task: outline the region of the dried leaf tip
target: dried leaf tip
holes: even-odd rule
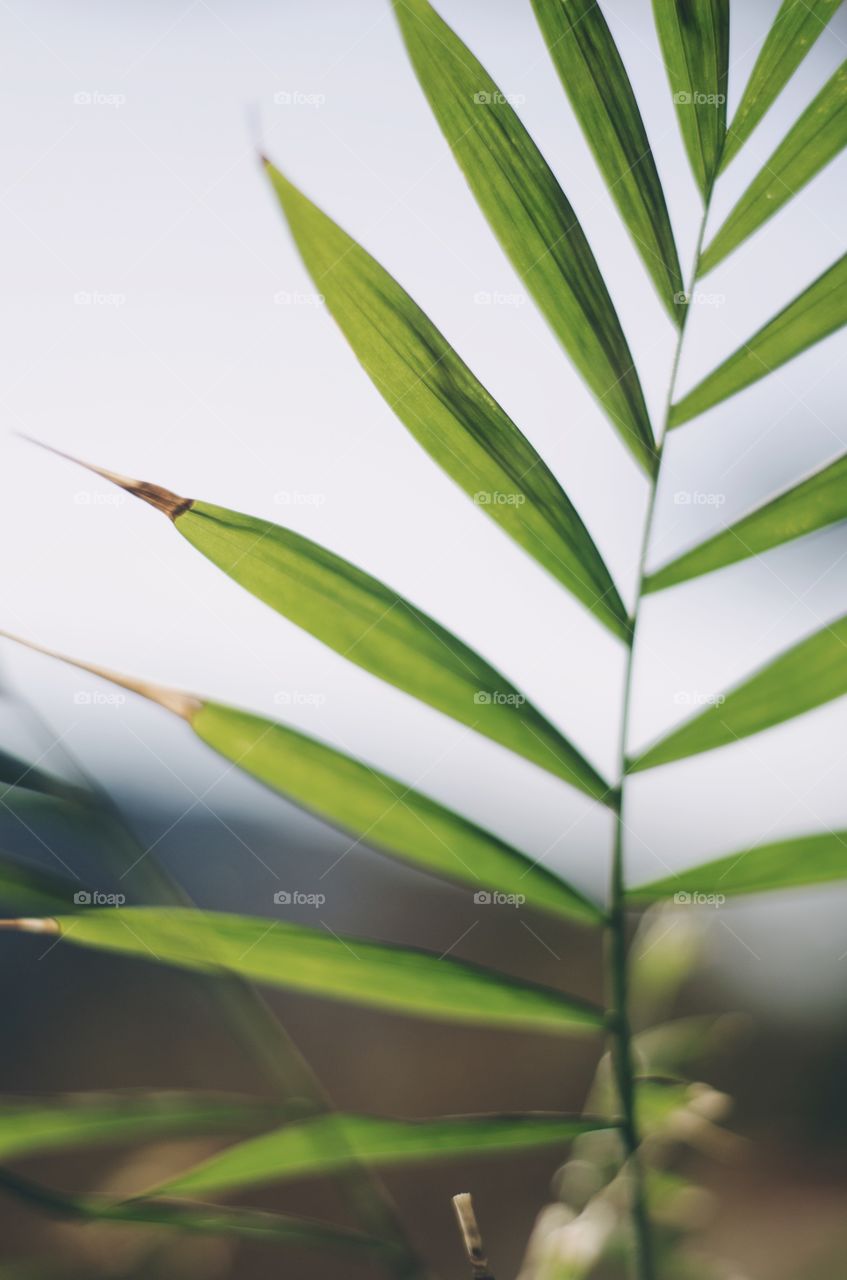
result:
[[[28,918],[0,919],[0,929],[7,929],[22,932],[55,935],[61,934],[61,927],[58,921],[50,916],[42,918]]]
[[[86,663],[0,629],[0,637],[11,640],[32,650],[53,658],[117,685],[152,701],[189,722],[193,716],[203,706],[202,700],[194,695],[146,681],[126,676],[95,664]]]
[[[453,1197],[453,1204],[466,1252],[471,1265],[473,1280],[495,1280],[489,1269],[478,1224],[476,1218],[470,1193],[459,1193]]]
[[[81,460],[66,452],[20,432],[24,439],[109,481],[134,496],[139,498],[174,520],[181,514],[190,509],[194,500],[182,497],[165,488],[149,482],[134,479]]]

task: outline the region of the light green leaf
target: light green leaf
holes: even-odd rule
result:
[[[847,830],[805,835],[743,850],[651,883],[631,888],[627,892],[627,900],[638,905],[682,894],[695,904],[697,895],[735,897],[847,879]]]
[[[711,538],[646,576],[643,587],[644,593],[659,591],[753,556],[847,518],[847,453],[811,474],[794,486],[766,502]]]
[[[269,164],[270,179],[303,260],[336,320],[375,386],[421,446],[481,508],[619,637],[626,638],[631,634],[627,614],[607,569],[582,520],[541,457],[436,328],[400,285],[361,247]]]
[[[533,0],[533,7],[564,88],[612,196],[662,300],[677,324],[684,312],[684,287],[674,238],[664,196],[641,114],[625,67],[597,0]]]
[[[698,266],[698,275],[703,276],[725,258],[795,195],[842,150],[847,142],[847,61],[841,65],[766,162],[762,169],[744,193],[701,256]]]
[[[395,12],[414,68],[438,122],[480,206],[502,246],[575,365],[642,467],[652,475],[656,469],[656,454],[651,427],[638,376],[611,299],[592,252],[572,208],[552,172],[507,99],[481,64],[426,0],[395,0]]]
[[[88,911],[76,916],[59,917],[54,925],[68,942],[204,972],[230,972],[263,983],[303,993],[414,1016],[518,1030],[564,1034],[595,1031],[603,1027],[603,1012],[552,990],[509,979],[478,966],[434,954],[335,935],[332,931],[249,917],[176,908],[121,908]]]
[[[720,170],[725,169],[775,100],[840,6],[841,0],[784,0],[759,54],[737,110],[728,129]]]
[[[758,331],[732,355],[671,409],[669,427],[677,427],[760,379],[843,326],[847,318],[847,255],[844,255],[819,276],[808,288]]]
[[[64,912],[72,905],[74,892],[80,887],[80,882],[62,878],[34,866],[21,863],[4,854],[0,854],[0,900],[6,908],[27,914],[39,915],[57,911]]]
[[[128,1090],[124,1092],[72,1093],[42,1097],[22,1097],[0,1096],[0,1159],[5,1161],[63,1149],[143,1141],[176,1134],[199,1133],[214,1135],[234,1131],[246,1132],[267,1121],[276,1112],[270,1106],[223,1094],[195,1092]]]
[[[728,692],[725,698],[698,714],[629,763],[628,772],[636,772],[723,746],[781,723],[843,695],[847,690],[847,614],[784,653]]]
[[[353,1114],[332,1114],[291,1124],[232,1146],[146,1194],[204,1196],[315,1175],[361,1163],[380,1166],[508,1153],[536,1147],[561,1146],[577,1135],[611,1126],[607,1120],[553,1113],[532,1113],[519,1115],[454,1116],[412,1121]]]
[[[608,785],[581,755],[510,682],[454,635],[390,588],[330,551],[292,531],[252,517],[196,501],[176,516],[175,526],[191,544],[248,591],[364,669],[527,758],[595,798],[613,804],[616,800]]]
[[[203,741],[254,777],[374,847],[430,873],[473,886],[475,890],[491,890],[523,896],[529,904],[565,917],[600,923],[604,914],[574,889],[496,837],[405,784],[290,728],[217,703],[205,702],[190,715],[190,725]]]
[[[726,104],[729,46],[729,0],[653,0],[654,15],[683,139],[693,172],[704,198],[710,191],[719,165],[726,130]]]

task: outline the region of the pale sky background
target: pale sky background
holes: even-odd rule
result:
[[[12,435],[21,430],[101,465],[295,527],[395,586],[495,663],[609,774],[613,772],[623,650],[435,467],[381,400],[315,296],[254,156],[257,135],[273,160],[400,279],[540,451],[577,505],[625,593],[630,592],[646,487],[514,274],[466,187],[410,69],[387,0],[65,4],[16,0],[2,6],[4,169],[0,208],[6,256],[2,309],[4,627],[79,657],[280,717],[390,771],[488,826],[594,892],[602,892],[608,868],[608,817],[565,785],[362,672],[246,595],[189,547],[160,515]],[[847,535],[843,526],[648,601],[638,654],[632,746],[646,742],[757,665],[845,610]],[[758,738],[642,776],[631,784],[629,870],[633,882],[781,835],[847,825],[844,750],[847,704],[842,700]],[[664,560],[844,449],[844,334],[839,334],[675,434],[668,448],[650,562]],[[652,410],[658,415],[666,392],[674,336],[595,167],[546,52],[527,1],[441,0],[439,8],[509,94],[573,203],[611,288]],[[845,165],[842,156],[698,287],[704,292],[687,333],[679,387],[684,392],[844,252]],[[4,643],[2,668],[74,752],[111,785],[153,791],[175,814],[222,773],[220,762],[165,713],[140,703],[81,705],[74,696],[108,687]],[[845,891],[829,889],[727,911],[715,931],[714,959],[751,985],[786,991],[805,1007],[845,987]],[[699,202],[684,154],[646,0],[609,0],[604,7],[637,91],[688,273]],[[838,15],[717,188],[712,230],[846,53],[847,15]],[[779,0],[733,5],[730,116]],[[220,811],[286,816],[280,801],[232,773],[214,791]],[[721,503],[674,503],[678,491],[720,495]],[[8,724],[8,744],[30,751],[18,721]],[[799,971],[785,936],[799,941],[809,966]],[[480,290],[505,300],[479,306]]]

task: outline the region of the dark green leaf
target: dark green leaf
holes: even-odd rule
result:
[[[597,0],[533,0],[534,9],[563,85],[612,196],[665,305],[676,323],[684,312],[682,297],[684,289],[674,238],[664,196],[641,114],[625,67]]]
[[[81,887],[81,883],[60,877],[44,871],[37,867],[21,863],[4,854],[0,854],[0,900],[6,908],[20,913],[38,915],[59,911],[67,911],[72,904],[74,892]]]
[[[627,343],[599,268],[579,223],[556,178],[503,93],[475,57],[426,0],[395,0],[395,10],[413,66],[440,126],[482,210],[511,261],[576,366],[641,465],[652,475],[656,467],[655,446],[641,387]]]
[[[76,800],[83,794],[77,788],[57,777],[21,760],[7,751],[0,749],[0,799],[7,789],[26,789],[58,800]]]
[[[726,104],[729,46],[729,0],[653,0],[654,15],[683,138],[694,175],[704,197],[710,192],[719,164],[726,131]]]
[[[805,835],[761,846],[749,848],[648,884],[629,889],[626,897],[634,904],[647,903],[683,894],[686,901],[696,903],[699,895],[706,897],[747,895],[847,879],[847,830]]]
[[[784,87],[839,7],[842,0],[784,0],[761,49],[737,110],[728,129],[721,165],[722,170],[729,164]]]
[[[847,320],[847,255],[844,255],[825,271],[801,294],[756,333],[722,364],[702,381],[670,410],[669,427],[677,427],[760,379],[840,328]]]
[[[330,551],[292,531],[255,518],[196,501],[176,516],[175,525],[187,540],[247,590],[359,666],[527,758],[598,799],[615,802],[607,784],[575,748],[506,679],[464,643],[393,590]]]
[[[147,1194],[203,1196],[316,1175],[357,1163],[380,1166],[507,1153],[535,1147],[562,1146],[578,1134],[610,1126],[609,1121],[551,1113],[533,1113],[520,1115],[455,1116],[413,1121],[352,1114],[333,1114],[288,1125],[230,1147]]]
[[[628,771],[636,772],[723,746],[781,723],[843,695],[847,690],[847,619],[846,615],[812,635],[762,668],[733,689],[720,701],[695,716],[631,762]]]
[[[491,834],[397,780],[288,727],[215,703],[205,702],[190,715],[191,726],[202,740],[244,770],[294,801],[354,834],[357,838],[427,872],[471,885],[476,889],[523,896],[528,904],[565,916],[595,922],[604,919],[600,910],[548,871]]]
[[[698,274],[703,276],[725,258],[795,195],[844,148],[847,138],[847,61],[841,65],[766,162],[762,169],[744,193],[699,259]]]
[[[740,561],[847,518],[847,453],[811,474],[795,486],[774,497],[711,538],[645,577],[644,594],[661,590]]]
[[[86,911],[80,915],[58,918],[57,925],[68,942],[204,972],[227,971],[263,983],[304,993],[420,1017],[557,1034],[597,1031],[604,1023],[602,1011],[546,988],[508,979],[490,970],[426,952],[337,936],[329,930],[234,915],[175,908],[123,908]]]
[[[538,453],[408,294],[365,250],[304,196],[271,165],[267,165],[269,176],[301,255],[333,315],[374,384],[417,441],[473,500],[618,636],[626,638],[630,632],[626,611],[603,561],[579,515]]]

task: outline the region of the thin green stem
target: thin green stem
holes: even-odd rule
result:
[[[609,1027],[611,1038],[611,1053],[621,1111],[621,1130],[625,1156],[631,1179],[631,1212],[635,1243],[633,1274],[637,1280],[655,1280],[655,1267],[644,1174],[640,1153],[640,1137],[636,1113],[635,1080],[629,1007],[628,949],[626,921],[624,849],[626,790],[626,756],[632,697],[636,641],[641,607],[646,559],[651,536],[667,426],[675,391],[691,297],[697,273],[711,198],[711,188],[707,193],[697,239],[687,293],[688,301],[679,327],[660,432],[656,447],[657,465],[651,479],[638,563],[631,638],[626,657],[619,745],[621,796],[615,819],[608,932]]]

